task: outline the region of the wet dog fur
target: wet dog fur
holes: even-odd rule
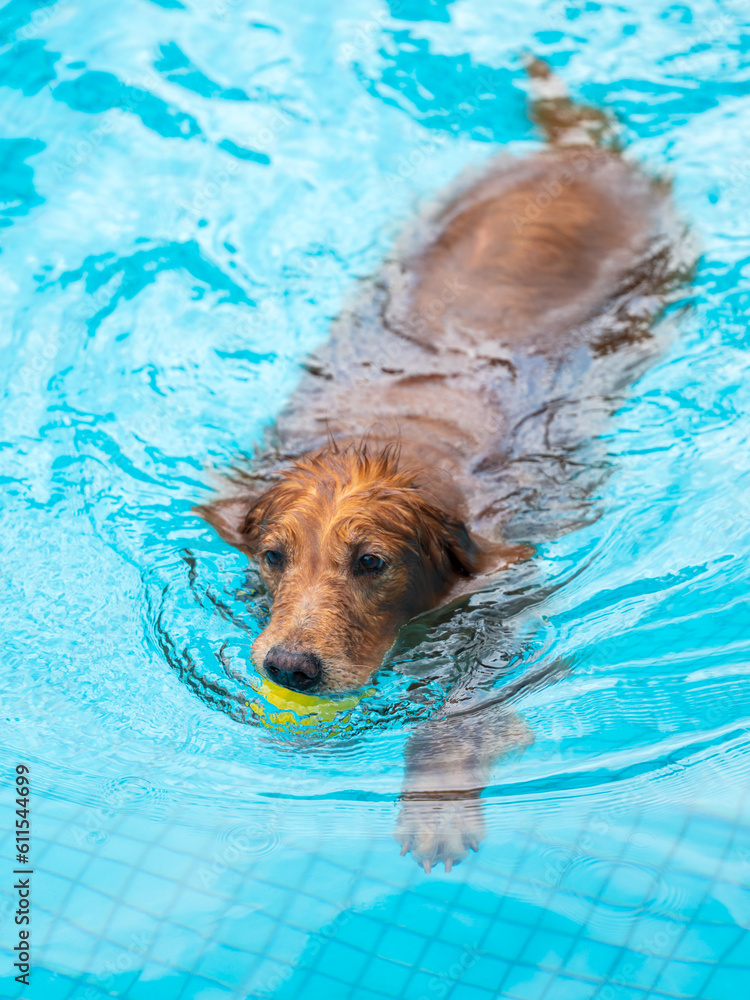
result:
[[[527,160],[502,159],[427,216],[370,288],[365,304],[335,326],[330,342],[313,362],[276,425],[268,448],[236,494],[198,509],[222,537],[256,560],[273,601],[270,620],[251,650],[258,669],[278,683],[303,692],[337,692],[362,686],[381,665],[401,626],[418,614],[483,586],[513,563],[531,556],[532,547],[505,542],[497,515],[498,477],[507,473],[521,452],[549,447],[551,405],[587,375],[599,357],[643,340],[674,272],[668,190],[591,137],[606,126],[603,115],[570,103],[542,62],[529,67],[538,92],[532,111],[551,145]],[[496,708],[480,717],[446,717],[430,724],[410,742],[398,837],[427,871],[439,859],[449,867],[482,839],[482,818],[477,799],[493,761],[503,750],[530,742],[525,725],[506,710]],[[543,412],[545,443],[529,445],[529,426]]]
[[[256,663],[275,681],[300,691],[343,691],[364,685],[382,662],[404,622],[475,585],[475,578],[490,567],[495,570],[531,553],[529,547],[505,545],[477,537],[467,528],[458,498],[424,468],[404,462],[398,443],[371,448],[365,443],[341,448],[334,444],[297,460],[251,505],[244,499],[215,503],[206,513],[223,536],[257,560],[261,575],[274,600],[271,621],[252,647]]]

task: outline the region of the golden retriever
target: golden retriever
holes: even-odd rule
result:
[[[339,692],[362,686],[381,665],[401,626],[418,614],[481,587],[508,566],[533,554],[529,546],[505,542],[497,515],[498,476],[518,452],[529,418],[565,395],[597,357],[643,338],[674,271],[668,190],[591,136],[604,127],[601,114],[571,104],[540,61],[530,71],[540,95],[532,108],[551,145],[527,159],[501,158],[424,218],[384,268],[354,312],[342,317],[276,424],[267,449],[235,495],[198,509],[223,538],[255,559],[273,600],[270,620],[251,650],[256,667],[277,683],[305,693]],[[482,819],[475,802],[493,758],[503,747],[528,740],[521,723],[508,714],[478,723],[451,713],[411,739],[399,837],[427,871],[439,859],[449,867],[481,839]]]

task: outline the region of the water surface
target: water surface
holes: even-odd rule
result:
[[[27,1000],[254,997],[565,1000],[738,999],[750,978],[750,806],[748,802],[750,467],[748,404],[750,32],[742,2],[485,4],[479,0],[253,4],[241,0],[9,1],[0,11],[0,347],[4,669],[0,672],[4,868],[0,884],[0,945],[12,948],[12,765],[23,760],[32,768],[34,899],[33,986],[20,989],[3,952],[2,994]],[[676,205],[700,248],[694,286],[661,323],[661,356],[618,402],[596,452],[605,474],[588,525],[542,543],[535,560],[399,658],[344,728],[305,736],[255,725],[233,671],[266,615],[256,575],[189,510],[215,487],[216,475],[250,452],[293,389],[301,362],[422,205],[465,169],[480,166],[502,149],[521,156],[540,145],[525,112],[520,54],[528,49],[550,60],[576,96],[616,111],[628,153],[652,173],[672,178]],[[440,704],[452,676],[480,654],[512,679],[560,659],[573,665],[566,677],[515,699],[537,742],[520,757],[498,762],[485,798],[488,834],[481,851],[449,874],[424,875],[392,840],[407,734]]]

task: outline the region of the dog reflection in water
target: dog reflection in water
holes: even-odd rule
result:
[[[511,565],[534,555],[530,545],[508,543],[502,535],[510,503],[544,505],[545,493],[574,478],[573,448],[594,436],[615,395],[654,351],[649,327],[677,273],[667,186],[649,179],[603,140],[608,129],[602,114],[572,104],[541,61],[531,63],[532,114],[547,137],[547,147],[529,158],[497,158],[483,174],[457,188],[416,225],[352,311],[339,319],[326,346],[308,364],[301,382],[271,432],[268,447],[233,495],[198,509],[224,539],[256,560],[273,601],[270,621],[253,645],[253,660],[269,679],[294,691],[322,694],[359,688],[378,670],[402,626],[416,616],[488,586]],[[470,677],[440,715],[413,735],[407,747],[407,765],[397,837],[427,871],[440,860],[448,871],[484,836],[479,796],[498,756],[531,740],[524,722],[502,705],[473,703]]]

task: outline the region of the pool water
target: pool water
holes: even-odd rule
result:
[[[530,1000],[740,999],[750,993],[750,446],[750,151],[750,24],[740,0],[489,3],[485,0],[316,0],[303,4],[282,0],[11,0],[0,9],[0,342],[3,612],[0,927],[0,995],[27,1000],[219,1000],[223,998]],[[245,653],[268,613],[256,575],[190,511],[258,441],[294,386],[299,365],[419,208],[466,168],[481,166],[502,148],[521,155],[540,146],[525,109],[521,54],[530,50],[550,61],[577,97],[615,111],[631,158],[672,181],[678,213],[688,223],[700,253],[694,281],[661,321],[659,358],[621,398],[597,445],[604,474],[585,527],[548,534],[533,562],[397,656],[366,697],[335,724],[282,725],[252,708]],[[534,746],[497,764],[484,800],[488,836],[478,852],[452,871],[425,875],[392,839],[407,735],[437,708],[457,673],[480,657],[501,666],[502,684],[557,661],[571,666],[556,682],[519,693],[513,705],[535,734]],[[14,981],[14,767],[22,761],[31,769],[32,977],[28,988]]]

